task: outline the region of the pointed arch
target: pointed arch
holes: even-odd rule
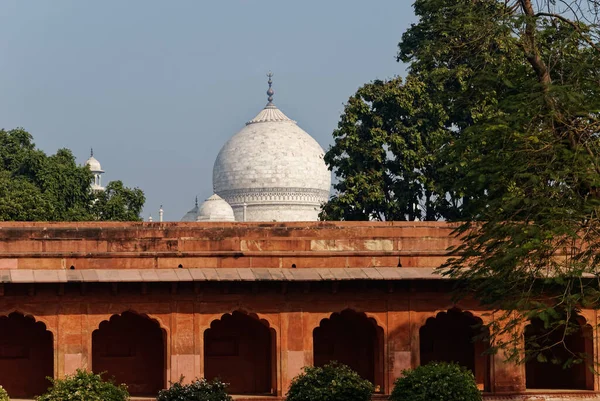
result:
[[[218,319],[212,321],[209,328],[204,331],[204,372],[207,379],[219,377],[224,381],[230,383],[229,391],[233,394],[265,394],[276,395],[276,366],[276,332],[267,320],[259,318],[258,314],[237,310],[230,313],[226,313]]]
[[[120,314],[112,315],[109,320],[103,320],[92,334],[92,370],[97,373],[106,372],[108,377],[114,376],[116,382],[127,384],[130,394],[136,396],[155,396],[157,392],[166,387],[166,331],[161,326],[158,320],[132,311],[126,311]]]
[[[347,365],[358,373],[364,378],[372,382],[380,392],[384,390],[384,336],[383,329],[375,319],[353,309],[347,309],[334,313],[328,318],[321,320],[320,325],[313,330],[313,354],[315,366],[322,366],[334,360]]]
[[[525,362],[526,389],[568,390],[594,390],[594,374],[590,368],[593,363],[594,353],[593,328],[582,316],[577,316],[576,320],[578,328],[565,336],[565,325],[550,331],[544,328],[543,322],[539,319],[534,319],[525,327],[524,334],[526,351],[533,341],[541,346],[564,342],[541,353],[546,361],[541,363],[536,357]],[[571,357],[581,358],[584,362],[575,364],[566,369],[561,365]]]
[[[46,378],[54,376],[54,334],[48,330],[45,323],[38,321],[32,316],[15,311],[0,317],[0,382],[12,398],[32,398],[45,392],[50,384]]]
[[[475,316],[470,312],[455,308],[438,313],[435,317],[429,317],[419,331],[420,365],[424,365],[430,362],[454,362],[471,370],[475,376],[479,388],[486,391],[490,390],[490,370],[491,357],[486,352],[489,348],[489,332],[484,328],[482,319]]]

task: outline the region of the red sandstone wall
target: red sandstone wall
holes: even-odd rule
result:
[[[77,269],[177,268],[181,264],[184,268],[229,267],[291,268],[294,264],[297,268],[388,267],[436,267],[445,261],[447,248],[458,243],[451,235],[452,226],[443,222],[324,222],[302,223],[32,223],[0,223],[0,269],[67,269],[73,266]]]
[[[350,292],[311,291],[307,292],[297,291],[286,294],[267,292],[232,294],[215,291],[196,294],[192,292],[172,294],[152,291],[148,294],[98,292],[82,295],[75,291],[60,295],[53,291],[38,290],[35,295],[9,296],[0,297],[0,315],[7,315],[14,310],[30,316],[44,323],[53,334],[55,351],[55,375],[59,377],[81,367],[92,369],[92,333],[113,316],[130,310],[148,316],[158,322],[166,334],[166,381],[177,381],[182,374],[188,379],[204,376],[204,334],[214,321],[221,319],[224,314],[238,310],[255,315],[266,322],[275,332],[276,379],[273,384],[279,395],[285,394],[292,378],[301,372],[301,367],[313,364],[313,330],[334,313],[349,309],[362,313],[376,322],[383,335],[383,391],[390,392],[393,381],[400,376],[402,369],[419,366],[419,329],[431,317],[454,306],[448,295],[434,292],[414,292],[402,290],[390,293],[376,291]],[[492,388],[495,392],[524,390],[522,370],[505,364],[499,356],[495,361]],[[485,311],[480,310],[474,305],[464,304],[459,306],[486,320]]]
[[[17,310],[42,322],[53,335],[55,376],[59,377],[80,367],[92,368],[92,332],[113,315],[131,311],[148,316],[158,322],[165,333],[165,378],[176,382],[182,374],[189,379],[204,375],[204,331],[224,314],[239,310],[253,314],[267,322],[275,333],[275,377],[273,381],[278,395],[284,394],[292,378],[305,366],[313,363],[313,330],[333,313],[350,308],[374,320],[383,333],[384,389],[387,393],[402,370],[419,365],[419,330],[429,318],[454,306],[447,292],[408,286],[388,291],[364,289],[352,291],[308,288],[304,291],[288,292],[276,290],[230,293],[223,288],[204,291],[183,290],[149,291],[112,290],[80,292],[79,287],[60,290],[57,284],[30,288],[21,292],[0,294],[0,317]],[[451,235],[452,227],[445,223],[362,223],[315,223],[0,223],[0,275],[2,269],[91,269],[164,268],[239,267],[311,268],[380,267],[408,267],[437,267],[445,260],[447,247],[458,243]],[[491,389],[495,392],[523,391],[524,387],[524,369],[504,362],[499,354],[492,360]],[[488,322],[492,317],[473,304],[457,305]],[[595,311],[584,311],[585,319],[595,327],[598,320]]]
[[[74,291],[61,296],[51,291],[39,291],[34,295],[10,296],[0,297],[0,315],[7,315],[16,310],[44,323],[54,338],[54,374],[58,377],[81,368],[91,369],[93,364],[92,333],[113,316],[130,310],[156,321],[165,332],[165,381],[177,381],[183,374],[188,380],[205,375],[204,332],[225,314],[237,311],[252,314],[265,321],[275,333],[275,377],[272,383],[278,395],[284,395],[292,378],[300,372],[302,367],[313,364],[313,330],[334,313],[349,309],[362,313],[375,321],[383,335],[383,391],[389,393],[394,380],[401,375],[402,369],[419,366],[419,331],[428,319],[455,306],[447,294],[419,290],[399,290],[392,293],[374,291],[330,293],[325,291],[295,292],[284,294],[268,291],[255,293],[228,294],[218,290],[197,294],[190,291],[175,294],[151,292],[147,294],[98,292],[82,295]],[[492,359],[491,389],[494,393],[519,392],[525,390],[524,367],[507,364],[499,354]],[[463,303],[459,307],[486,321],[492,317],[472,303]],[[598,319],[595,311],[587,310],[582,313],[591,325],[596,326]]]

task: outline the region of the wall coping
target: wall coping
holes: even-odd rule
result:
[[[259,281],[282,282],[346,281],[364,280],[369,281],[432,280],[445,279],[432,268],[307,268],[303,269],[259,268],[206,268],[186,269],[97,269],[75,270],[53,270],[11,269],[0,271],[0,283],[50,283],[95,282],[113,283],[124,282],[253,282]]]

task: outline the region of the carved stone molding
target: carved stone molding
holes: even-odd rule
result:
[[[222,191],[217,194],[224,199],[232,206],[240,206],[245,203],[250,204],[289,202],[294,203],[311,203],[317,205],[327,201],[329,197],[329,192],[323,190],[308,188],[289,188],[276,187],[272,188],[248,188],[233,190]]]

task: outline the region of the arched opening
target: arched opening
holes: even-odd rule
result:
[[[489,348],[489,336],[485,335],[487,331],[482,332],[482,321],[471,314],[454,308],[446,312],[441,312],[434,318],[429,318],[424,326],[420,327],[420,364],[424,365],[430,362],[454,362],[471,370],[475,376],[477,384],[480,390],[489,391],[490,356],[484,352]]]
[[[322,366],[332,361],[337,361],[346,365],[355,371],[362,377],[372,382],[378,391],[383,391],[384,370],[383,365],[383,331],[374,320],[369,318],[363,313],[358,313],[349,309],[341,312],[332,314],[330,318],[322,320],[320,324],[313,332],[314,366]]]
[[[592,327],[586,323],[584,318],[578,318],[577,325],[566,332],[564,326],[550,330],[544,329],[544,323],[539,319],[533,319],[525,329],[525,346],[527,351],[535,343],[542,347],[556,344],[556,346],[541,352],[541,356],[526,361],[526,389],[549,389],[594,390],[594,375],[590,368],[589,359],[594,357]],[[576,363],[564,369],[563,364],[572,357],[582,359],[581,363]]]
[[[132,396],[156,396],[157,392],[165,387],[165,333],[156,321],[150,319],[131,312],[125,312],[120,315],[113,315],[109,321],[102,322],[99,327],[92,335],[92,370],[97,373],[106,372],[106,377],[113,377],[117,383],[126,383]]]
[[[43,323],[37,322],[31,317],[27,317],[18,313],[12,313],[7,316],[0,317],[0,383],[12,398],[32,398],[45,392],[50,384],[46,377],[53,377],[54,363],[53,338],[52,333],[48,331]]]
[[[275,331],[269,328],[268,323],[260,320],[255,316],[250,316],[241,312],[235,311],[233,313],[224,315],[218,320],[213,321],[204,334],[204,361],[205,377],[210,380],[217,377],[230,384],[229,392],[233,394],[275,394],[274,385],[276,381],[275,374],[276,365],[275,356]]]

